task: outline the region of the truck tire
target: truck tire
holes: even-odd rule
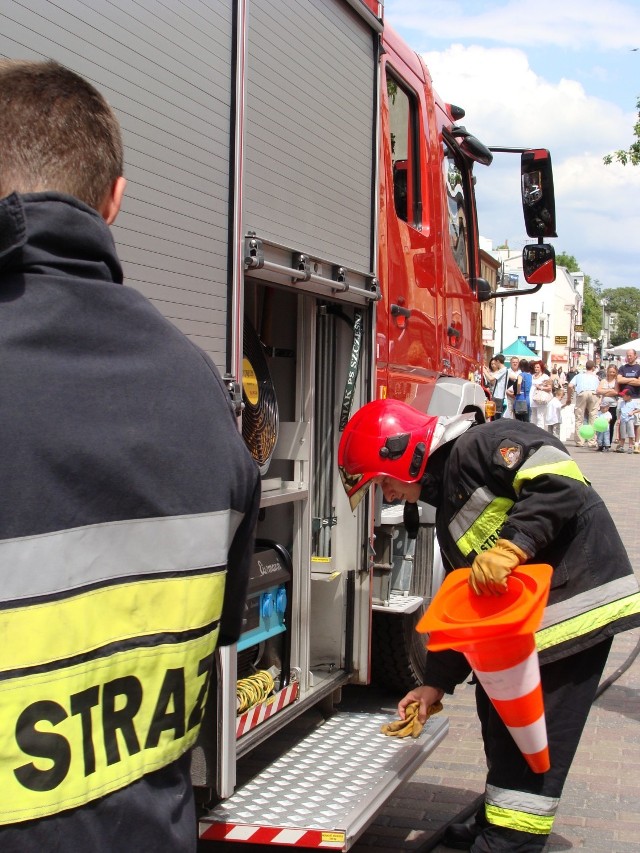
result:
[[[424,606],[410,614],[396,614],[374,611],[372,626],[372,680],[379,686],[404,695],[412,689],[422,684],[422,678],[426,657],[426,650],[422,639],[415,629],[417,623],[425,610]]]
[[[414,595],[421,595],[425,602],[412,613],[401,614],[374,609],[372,624],[372,679],[378,686],[405,693],[422,684],[426,655],[424,640],[416,630],[416,626],[435,593],[439,588],[444,578],[444,567],[433,525],[420,525],[416,546],[415,567],[410,593]]]

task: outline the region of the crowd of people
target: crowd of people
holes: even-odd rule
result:
[[[495,355],[484,369],[484,379],[496,407],[495,417],[531,422],[560,438],[563,408],[573,405],[575,417],[575,444],[580,447],[588,446],[603,452],[615,445],[616,452],[640,453],[640,364],[635,350],[629,349],[624,364],[611,363],[598,371],[593,361],[587,361],[584,370],[565,372],[562,367],[553,367],[550,372],[541,360],[529,360],[512,355],[507,366],[504,354]],[[597,420],[607,422],[609,428],[592,431],[583,427],[592,427]]]

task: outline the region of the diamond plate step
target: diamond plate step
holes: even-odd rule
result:
[[[394,714],[339,711],[210,812],[200,823],[200,836],[204,839],[279,844],[342,850],[348,850],[399,785],[408,779],[446,735],[449,720],[440,713],[429,719],[419,737],[399,739],[381,734],[380,726],[396,718]]]

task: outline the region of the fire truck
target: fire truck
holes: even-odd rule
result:
[[[417,684],[426,651],[414,627],[441,578],[432,514],[423,505],[418,539],[407,538],[400,508],[371,495],[353,515],[339,481],[336,462],[338,440],[350,413],[372,398],[394,397],[437,416],[470,412],[483,421],[487,396],[482,386],[481,303],[497,295],[480,275],[473,169],[489,166],[494,152],[466,130],[463,108],[443,102],[434,91],[427,67],[385,21],[382,4],[371,0],[186,0],[179,4],[150,0],[39,1],[34,4],[10,3],[0,9],[0,56],[56,59],[94,82],[116,110],[124,131],[128,192],[114,232],[128,285],[136,287],[213,359],[228,383],[243,434],[262,474],[262,502],[242,636],[236,646],[219,649],[200,741],[193,755],[193,780],[201,807],[200,838],[347,850],[399,784],[408,778],[447,734],[447,717],[436,714],[417,739],[386,738],[379,730],[390,714],[368,715],[339,707],[344,685],[377,682],[401,692]],[[525,277],[535,290],[555,277],[554,249],[542,240],[556,235],[551,164],[546,149],[519,150],[524,221],[532,241],[523,251]],[[283,752],[274,744],[293,733],[309,711],[320,712],[321,722]]]

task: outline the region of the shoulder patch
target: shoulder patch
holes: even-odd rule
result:
[[[510,469],[515,467],[521,460],[523,456],[523,449],[521,445],[509,440],[503,440],[498,448],[497,455],[497,461],[505,467]]]

